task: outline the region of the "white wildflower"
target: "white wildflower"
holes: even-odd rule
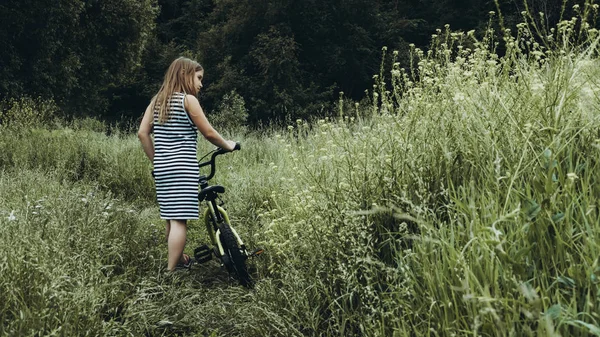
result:
[[[458,92],[454,95],[453,100],[454,102],[458,102],[466,100],[465,99],[465,97],[463,93],[459,92]]]
[[[540,92],[544,91],[545,85],[540,81],[535,80],[531,85],[531,89],[536,92]]]

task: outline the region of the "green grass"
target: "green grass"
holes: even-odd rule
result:
[[[441,32],[433,40],[430,54],[413,49],[414,69],[401,70],[396,64],[390,74],[380,73],[370,105],[348,109],[343,99],[339,106],[342,117],[308,123],[301,120],[286,129],[231,136],[243,143],[243,151],[219,157],[215,182],[226,186],[225,200],[235,226],[250,246],[263,246],[267,252],[257,263],[259,280],[253,292],[234,285],[214,261],[186,273],[165,274],[166,251],[148,163],[134,134],[105,135],[94,121],[81,122],[78,128],[28,126],[0,128],[0,244],[4,252],[0,257],[0,335],[215,336],[577,336],[600,335],[600,319],[597,308],[600,297],[600,72],[596,30],[587,30],[573,45],[574,24],[564,23],[557,30],[550,49],[508,36],[506,56],[496,55],[487,37],[477,42],[472,34]],[[206,240],[203,227],[192,221],[187,250]],[[516,36],[526,36],[528,26],[520,26]],[[199,153],[207,152],[211,147],[203,141]]]

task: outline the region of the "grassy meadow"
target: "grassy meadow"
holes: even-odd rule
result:
[[[374,90],[359,105],[341,98],[333,117],[311,122],[298,120],[287,128],[235,133],[227,136],[242,143],[242,151],[218,157],[215,182],[227,187],[224,198],[234,225],[249,245],[267,249],[256,263],[258,284],[252,291],[235,285],[215,261],[173,274],[166,273],[166,242],[154,195],[150,166],[134,133],[117,130],[93,120],[66,121],[34,118],[41,105],[21,102],[4,116],[0,137],[0,336],[600,336],[600,61],[598,57],[598,32],[583,25],[580,19],[563,22],[546,38],[534,40],[536,27],[526,23],[505,35],[506,50],[499,56],[489,32],[477,39],[474,34],[441,30],[433,37],[430,51],[411,50],[412,69],[400,69],[397,53],[383,49],[383,60],[394,65],[376,76]],[[187,251],[208,240],[199,222],[190,222]],[[200,142],[200,155],[212,149],[207,142]]]

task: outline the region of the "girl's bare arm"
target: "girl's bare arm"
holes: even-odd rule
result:
[[[190,117],[202,135],[210,142],[214,145],[229,151],[233,150],[235,146],[235,142],[225,140],[211,125],[207,119],[196,97],[192,95],[186,95],[185,104],[185,108],[189,113]]]
[[[153,127],[153,121],[152,102],[147,108],[145,112],[138,131],[138,137],[142,145],[144,151],[148,158],[153,162],[154,154],[154,147],[151,135]]]

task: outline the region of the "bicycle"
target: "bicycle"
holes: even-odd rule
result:
[[[194,250],[194,255],[196,262],[200,263],[209,262],[214,254],[221,262],[221,266],[224,266],[231,276],[237,279],[241,285],[250,288],[252,287],[254,283],[248,270],[246,262],[249,258],[253,258],[258,256],[264,252],[261,248],[257,249],[249,253],[244,243],[230,222],[229,217],[225,209],[221,205],[217,205],[217,199],[219,199],[219,194],[225,193],[225,187],[218,185],[209,185],[208,181],[214,177],[216,167],[215,160],[217,156],[229,152],[220,148],[218,148],[204,155],[198,164],[200,168],[210,165],[210,172],[208,176],[200,175],[199,180],[200,189],[198,197],[200,203],[205,201],[207,206],[203,216],[204,221],[212,246],[212,248],[205,244],[199,247]],[[200,162],[204,158],[212,154],[211,159],[205,162]],[[242,149],[240,143],[237,143],[233,151]]]

